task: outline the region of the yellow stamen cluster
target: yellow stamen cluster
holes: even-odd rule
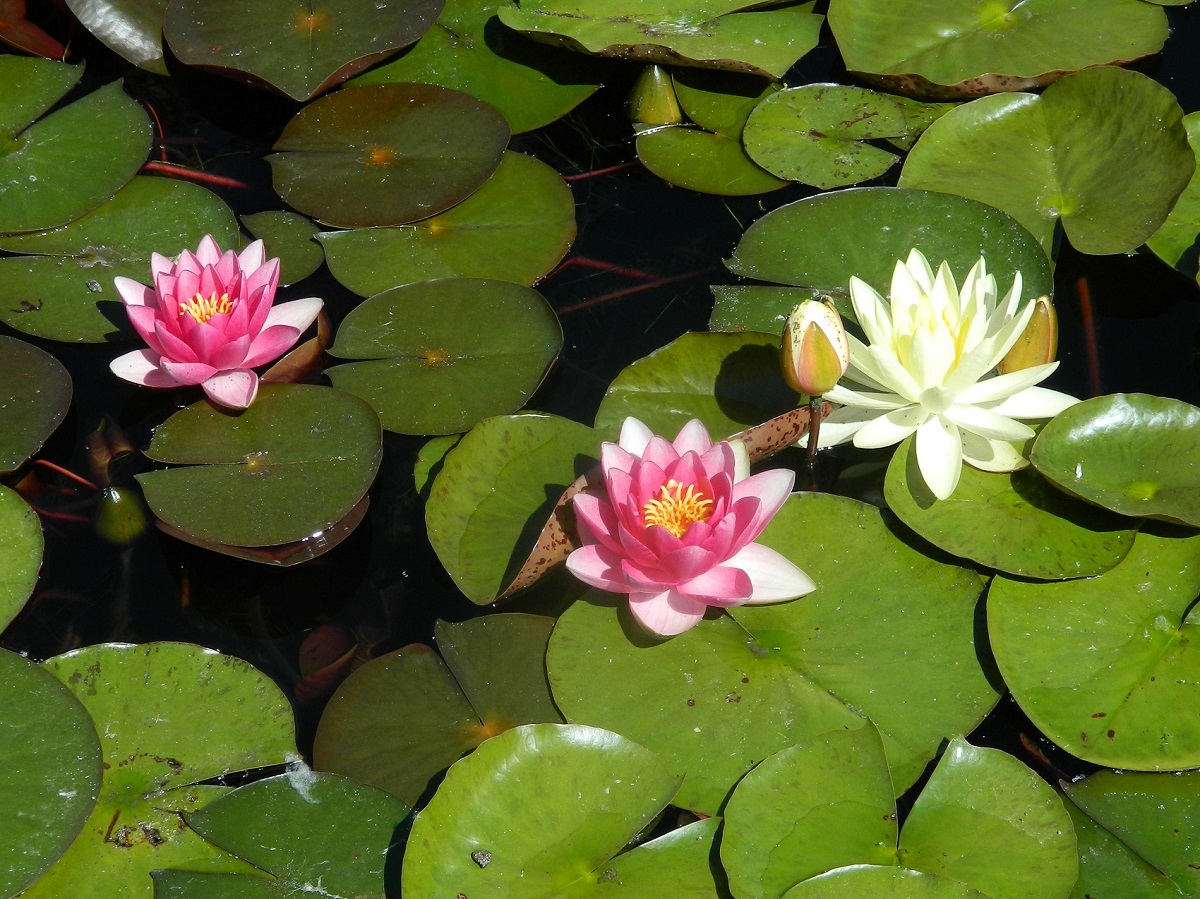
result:
[[[706,497],[692,484],[686,486],[672,479],[660,488],[660,498],[649,501],[643,507],[643,520],[646,527],[657,525],[665,528],[677,537],[682,537],[693,523],[699,521],[707,521],[711,514],[712,499]]]
[[[233,309],[233,304],[228,295],[223,293],[219,298],[214,291],[207,299],[198,293],[191,299],[179,305],[179,315],[189,314],[199,323],[204,323],[211,319],[214,315],[231,313]]]

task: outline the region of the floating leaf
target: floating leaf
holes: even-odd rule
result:
[[[383,451],[378,417],[364,401],[338,390],[314,386],[264,384],[252,406],[233,414],[203,401],[178,412],[157,428],[147,453],[153,460],[184,466],[137,475],[151,510],[168,523],[198,537],[239,546],[267,546],[300,540],[335,524],[355,506],[372,484]]]
[[[105,203],[62,228],[0,238],[0,250],[33,255],[0,259],[0,319],[11,327],[34,336],[64,341],[97,342],[135,337],[112,280],[119,275],[144,283],[150,283],[150,257],[154,251],[173,258],[184,248],[194,249],[205,234],[210,234],[223,246],[233,246],[238,239],[237,223],[230,209],[214,194],[199,186],[162,178],[137,176]]]
[[[1140,394],[1119,394],[1092,398],[1066,410],[1050,422],[1039,435],[1030,458],[1041,473],[1067,491],[1086,500],[1125,515],[1157,518],[1200,527],[1200,459],[1194,450],[1200,431],[1200,409],[1177,400]]]
[[[782,334],[788,317],[795,307],[804,301],[820,299],[827,295],[814,288],[782,287],[759,285],[713,285],[711,289],[715,299],[714,308],[708,326],[711,331],[739,332],[743,330]],[[853,316],[847,316],[839,302],[838,306],[844,317],[853,320]]]
[[[164,18],[169,0],[66,0],[66,4],[87,30],[116,53],[135,65],[160,75],[169,75],[164,59],[162,40]]]
[[[0,810],[0,843],[4,848],[4,862],[0,867],[0,896],[11,896],[19,893],[61,856],[82,829],[99,794],[101,781],[101,753],[99,737],[86,710],[53,675],[15,653],[0,649],[0,683],[4,683],[5,701],[0,707],[0,794],[5,798]]]
[[[74,66],[48,59],[35,59],[6,55],[0,57],[0,80],[9,87],[0,99],[0,133],[7,139],[13,138],[35,121],[64,96],[82,78],[83,66]]]
[[[35,588],[42,559],[43,539],[40,521],[35,511],[15,492],[0,485],[0,631],[4,630],[20,611]]]
[[[1189,277],[1195,278],[1200,269],[1200,176],[1194,171],[1192,176],[1162,225],[1146,242],[1146,247],[1165,262]],[[1200,149],[1200,112],[1193,112],[1182,118],[1194,156]]]
[[[505,120],[492,107],[465,94],[435,86],[411,84],[385,84],[344,89],[305,106],[288,124],[269,158],[276,188],[287,203],[325,223],[338,227],[366,227],[411,222],[437,214],[464,200],[489,179],[499,164],[510,134]]]
[[[259,0],[251,9],[235,0],[169,0],[163,30],[173,52],[185,63],[226,73],[245,73],[302,102],[326,90],[415,41],[429,28],[442,8],[441,0],[406,0],[390,3],[385,0],[341,0],[335,5],[315,5],[304,0]]]
[[[652,173],[677,186],[706,193],[730,196],[749,195],[777,190],[789,184],[765,170],[749,157],[738,139],[685,126],[654,129],[638,135],[636,147],[639,159]]]
[[[0,336],[0,472],[14,471],[38,450],[62,420],[71,402],[72,386],[69,374],[53,356],[27,343],[13,338]]]
[[[733,138],[740,139],[748,117],[758,104],[781,89],[780,83],[752,76],[714,70],[694,68],[679,68],[672,71],[672,83],[680,105],[689,118],[703,129]]]
[[[421,282],[384,291],[356,307],[342,323],[330,353],[338,358],[362,360],[332,367],[326,371],[336,387],[363,398],[375,408],[386,430],[412,434],[442,434],[463,432],[486,417],[514,412],[531,396],[561,349],[562,331],[554,311],[536,291],[508,281],[452,278]]]
[[[346,287],[365,297],[398,286],[437,278],[466,277],[501,279],[529,286],[542,278],[562,259],[576,233],[573,198],[569,189],[555,170],[533,158],[514,152],[506,152],[497,171],[481,188],[453,209],[411,225],[323,233],[318,236],[326,252],[331,273]]]
[[[787,892],[782,899],[858,899],[864,895],[889,899],[988,899],[983,894],[960,882],[903,868],[862,865],[853,865],[839,868],[800,883]]]
[[[1008,212],[1050,249],[1056,224],[1060,221],[1073,246],[1084,253],[1109,254],[1134,250],[1158,230],[1194,171],[1196,161],[1187,142],[1180,109],[1172,93],[1138,72],[1106,67],[1083,70],[1051,85],[1041,96],[1019,93],[980,98],[950,111],[929,127],[908,156],[900,180],[900,186],[935,189],[976,199]],[[1148,3],[1128,3],[1151,11]]]
[[[1195,600],[1200,590],[1200,535],[1184,536],[1162,527],[1139,532],[1130,553],[1114,569],[1093,578],[1049,583],[1030,583],[995,577],[988,597],[988,629],[997,663],[1018,704],[1041,731],[1069,753],[1097,764],[1142,770],[1163,770],[1200,766],[1200,712],[1193,701],[1195,683],[1200,677],[1200,657],[1195,648],[1200,637]]]
[[[324,261],[324,254],[320,243],[315,239],[319,229],[308,218],[281,209],[263,212],[242,216],[242,222],[251,235],[264,241],[268,257],[279,257],[281,261],[280,270],[280,285],[286,286],[300,281],[314,273]]]
[[[26,0],[0,0],[0,40],[12,47],[24,52],[44,57],[48,60],[62,59],[69,55],[68,49],[26,18]]]

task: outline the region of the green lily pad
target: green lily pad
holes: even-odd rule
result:
[[[601,441],[609,436],[571,421],[547,415],[529,413],[487,419],[472,428],[446,456],[432,486],[426,506],[426,524],[431,545],[459,589],[476,604],[485,605],[495,600],[521,568],[563,491],[598,461]]]
[[[857,899],[864,896],[871,896],[877,899],[986,899],[985,895],[960,882],[903,868],[862,865],[853,865],[839,868],[802,882],[785,893],[783,899]]]
[[[596,428],[618,432],[626,417],[634,415],[656,432],[673,437],[690,419],[699,418],[715,438],[724,437],[788,411],[796,406],[796,394],[785,385],[779,367],[779,336],[758,333],[688,333],[627,367],[613,380],[596,415]]]
[[[715,285],[711,287],[715,299],[714,308],[708,324],[709,330],[730,332],[751,331],[782,334],[788,317],[796,306],[805,301],[819,299],[829,295],[815,288],[783,287],[760,285]],[[844,303],[838,303],[840,313]],[[848,292],[844,304],[848,306]]]
[[[13,620],[23,607],[35,588],[42,559],[44,541],[39,516],[16,492],[0,485],[0,633]]]
[[[728,196],[749,195],[777,190],[789,184],[765,170],[747,155],[739,139],[686,126],[671,126],[646,131],[638,135],[636,145],[639,160],[655,175],[677,186],[706,193]]]
[[[1084,577],[1105,572],[1121,561],[1133,545],[1135,529],[1130,520],[1067,497],[1032,468],[1006,473],[985,472],[964,464],[958,486],[949,498],[940,502],[930,493],[917,469],[912,437],[900,444],[889,465],[883,489],[888,508],[919,535],[945,551],[1013,575],[1049,579]]]
[[[550,697],[543,660],[553,619],[530,615],[508,614],[481,617],[456,625],[439,621],[436,626],[437,640],[445,661],[426,646],[414,644],[370,661],[343,682],[323,713],[314,744],[314,766],[376,786],[413,805],[425,794],[435,776],[486,739],[519,724],[562,721]]]
[[[62,228],[0,238],[0,250],[32,255],[0,259],[0,321],[22,332],[39,337],[63,341],[98,342],[136,337],[113,284],[114,277],[124,276],[147,284],[150,280],[149,258],[154,251],[172,257],[185,248],[194,249],[205,234],[211,234],[221,246],[234,246],[239,235],[232,211],[214,194],[202,187],[164,178],[137,176],[105,203]]]
[[[69,374],[53,356],[27,343],[13,338],[0,336],[0,472],[11,472],[36,453],[62,420],[71,402],[72,386]]]
[[[1049,251],[1058,221],[1074,247],[1084,253],[1111,254],[1134,250],[1158,230],[1196,167],[1182,122],[1182,113],[1172,93],[1142,74],[1104,66],[1077,72],[1050,86],[1041,96],[1019,93],[983,97],[952,110],[930,126],[908,155],[899,183],[903,187],[928,188],[973,198],[1005,210],[1034,234]]]
[[[827,190],[880,177],[896,162],[896,155],[862,141],[904,136],[908,130],[907,119],[895,103],[885,96],[861,87],[830,84],[809,84],[775,93],[758,104],[747,120],[743,137],[746,151],[755,162],[776,176]]]
[[[574,0],[543,0],[539,3],[505,4],[497,11],[501,22],[513,29],[549,37],[589,53],[667,65],[696,65],[780,78],[794,63],[817,45],[822,16],[812,14],[813,3],[795,3],[766,10],[756,9],[744,0],[719,0],[687,8],[666,7],[655,0],[607,0],[585,3]]]
[[[169,0],[66,0],[66,4],[84,27],[113,51],[135,65],[160,75],[169,75],[164,59],[162,36],[164,18]]]
[[[215,875],[183,870],[154,871],[155,899],[185,896],[212,899],[232,895],[268,896],[283,899],[305,893],[331,896],[384,897],[385,868],[399,849],[393,834],[410,813],[409,806],[383,791],[331,774],[316,773],[299,762],[286,773],[240,787],[186,816],[187,824],[206,839],[252,864],[260,873],[241,875]]]
[[[1195,451],[1200,431],[1200,409],[1177,400],[1140,394],[1119,394],[1093,398],[1064,411],[1046,426],[1035,443],[1030,459],[1041,473],[1067,491],[1086,500],[1125,515],[1151,517],[1200,527],[1200,460]]]
[[[758,77],[707,69],[691,68],[680,68],[672,70],[671,79],[680,106],[690,119],[701,128],[733,138],[740,138],[748,117],[760,102],[783,88],[779,83]]]
[[[8,126],[0,136],[0,233],[53,228],[70,222],[109,199],[138,172],[150,147],[151,131],[149,120],[140,106],[123,92],[120,82],[109,84],[30,125],[27,120],[43,111],[79,77],[72,66],[47,70],[43,60],[20,59],[26,66],[7,65],[0,75],[14,76],[29,84],[30,96],[23,98],[0,101],[0,122]]]
[[[317,239],[318,227],[307,218],[287,211],[272,210],[243,216],[241,221],[253,237],[263,240],[268,257],[280,257],[280,285],[286,286],[300,281],[314,273],[325,259],[322,247]]]
[[[1131,552],[1114,569],[1093,578],[1049,583],[1029,583],[995,577],[988,598],[988,627],[996,660],[1016,701],[1039,729],[1066,751],[1096,764],[1141,770],[1164,770],[1200,766],[1200,712],[1193,700],[1195,683],[1200,677],[1200,658],[1195,649],[1200,632],[1194,600],[1200,591],[1200,535],[1184,536],[1164,528],[1139,531]]]
[[[402,875],[402,894],[418,896],[453,895],[552,897],[579,897],[608,894],[605,884],[614,881],[638,895],[651,895],[623,864],[627,856],[616,854],[668,804],[679,782],[654,754],[619,734],[582,726],[539,724],[513,729],[484,743],[472,755],[452,766],[436,796],[415,820],[405,853]],[[699,822],[701,852],[658,855],[647,873],[663,865],[684,889],[669,892],[682,897],[716,895],[707,859],[717,822]],[[687,882],[707,879],[708,892],[696,892]],[[627,853],[630,863],[638,852],[652,851],[653,843]]]
[[[1164,774],[1100,771],[1083,780],[1063,785],[1069,808],[1077,808],[1076,829],[1080,834],[1080,881],[1076,888],[1076,896],[1089,889],[1092,896],[1190,896],[1200,892],[1200,872],[1196,865],[1192,837],[1200,826],[1200,772],[1193,771]]]
[[[0,681],[4,684],[5,700],[0,709],[0,792],[4,797],[0,817],[0,896],[11,896],[20,892],[62,855],[80,832],[99,795],[102,771],[100,741],[88,713],[67,689],[43,668],[8,650],[0,650]]]
[[[263,384],[254,403],[245,411],[233,414],[203,401],[180,411],[159,426],[146,454],[156,461],[184,466],[137,475],[152,512],[169,524],[199,538],[237,546],[269,546],[300,540],[339,522],[366,493],[374,479],[382,454],[382,435],[376,414],[364,401],[338,390],[314,386]]]
[[[244,73],[279,90],[295,100],[304,101],[328,89],[417,40],[430,27],[441,9],[441,0],[411,0],[391,5],[373,0],[341,0],[335,5],[318,5],[302,0],[261,0],[249,8],[235,0],[169,0],[164,25],[164,34],[174,53],[184,63],[225,73]]]
[[[277,191],[290,205],[326,224],[347,228],[400,224],[428,218],[462,201],[487,181],[499,164],[510,134],[506,121],[494,108],[465,94],[435,86],[412,84],[385,84],[344,89],[305,106],[288,124],[269,158]]]
[[[535,290],[507,281],[461,278],[420,282],[384,291],[356,307],[341,324],[330,353],[338,358],[360,360],[332,367],[326,372],[336,387],[363,398],[376,410],[386,430],[412,434],[442,434],[463,432],[485,417],[515,412],[531,397],[561,349],[562,332],[555,312]]]
[[[563,258],[576,232],[573,195],[560,176],[546,164],[519,153],[505,152],[498,170],[480,189],[452,209],[414,224],[394,227],[320,233],[319,239],[326,252],[331,273],[346,287],[362,296],[371,296],[393,287],[436,278],[465,277],[500,279],[530,286],[543,277]]]
[[[399,58],[358,76],[351,85],[408,82],[435,84],[466,93],[491,105],[503,114],[515,134],[547,125],[568,113],[598,88],[608,68],[598,61],[564,49],[548,47],[498,25],[495,0],[448,0],[437,20],[411,50]]]
[[[52,60],[6,55],[0,58],[0,81],[9,88],[0,99],[0,132],[6,139],[14,137],[35,121],[64,96],[82,78],[83,66],[73,66]]]
[[[892,274],[897,261],[904,261],[913,247],[921,249],[935,265],[945,259],[960,280],[982,254],[999,285],[1006,290],[1016,272],[1022,273],[1025,296],[1049,295],[1054,287],[1048,258],[1031,234],[1004,213],[982,203],[944,193],[890,188],[855,188],[804,199],[766,214],[747,229],[727,265],[736,274],[771,282],[813,289],[836,296],[846,293],[851,275],[862,278],[884,296],[889,293]]]
[[[199,783],[228,773],[278,763],[296,755],[291,708],[278,686],[244,661],[199,646],[178,643],[98,644],[52,658],[43,664],[83,703],[100,736],[104,773],[98,802],[79,836],[67,851],[23,896],[39,899],[67,896],[151,898],[150,871],[165,867],[185,867],[226,873],[253,872],[250,866],[205,840],[185,825],[181,817],[229,791],[227,787]]]
[[[1200,176],[1194,171],[1192,177],[1161,226],[1146,242],[1147,248],[1169,265],[1191,278],[1195,278],[1200,269]],[[1184,115],[1183,121],[1194,156],[1200,147],[1200,111]]]
[[[1134,0],[1095,0],[1083,6],[1071,0],[1025,0],[1019,3],[1002,0],[980,4],[963,4],[954,0],[831,0],[827,16],[848,70],[896,76],[888,82],[897,88],[925,92],[937,85],[952,86],[958,94],[977,95],[998,90],[1018,90],[1043,85],[1064,72],[1134,59],[1160,51],[1168,35],[1167,20],[1162,10]]]

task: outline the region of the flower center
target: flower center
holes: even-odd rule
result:
[[[711,514],[712,499],[708,498],[693,485],[684,485],[672,479],[659,488],[661,496],[646,503],[643,507],[643,520],[647,528],[656,525],[664,527],[676,537],[682,537],[693,523],[699,521],[707,521]]]
[[[233,303],[226,292],[218,297],[215,291],[207,298],[198,293],[194,297],[180,305],[179,315],[189,314],[199,323],[204,323],[210,320],[214,315],[230,313],[233,309]]]

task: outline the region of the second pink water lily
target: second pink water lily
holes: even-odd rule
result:
[[[662,636],[675,636],[699,622],[709,606],[727,607],[792,599],[812,591],[816,585],[800,568],[776,551],[754,542],[791,493],[795,475],[789,470],[772,470],[750,476],[745,447],[739,442],[714,442],[699,420],[689,421],[673,442],[653,434],[641,421],[628,417],[617,444],[602,444],[601,463],[607,496],[579,494],[573,499],[582,546],[571,553],[566,566],[576,577],[599,589],[628,595],[632,614],[645,629]]]
[[[121,378],[149,387],[201,386],[212,401],[228,407],[245,408],[256,398],[259,380],[253,368],[274,360],[293,345],[319,314],[323,301],[311,297],[273,306],[279,279],[279,259],[266,259],[262,241],[253,241],[239,255],[231,250],[223,253],[211,235],[204,237],[194,254],[185,250],[175,262],[155,252],[151,259],[152,288],[124,276],[113,279],[132,324],[150,348],[128,353],[111,362],[111,370]]]

